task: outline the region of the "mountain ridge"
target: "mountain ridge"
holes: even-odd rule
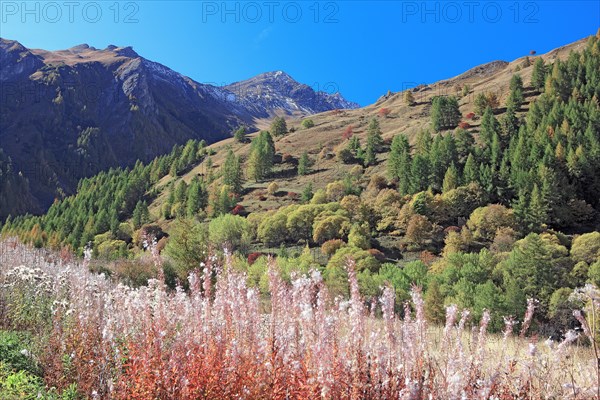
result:
[[[74,193],[78,180],[112,167],[133,165],[137,160],[148,161],[156,156],[167,153],[177,144],[184,144],[188,139],[204,140],[210,144],[228,137],[232,131],[243,124],[254,130],[258,121],[280,114],[306,115],[351,104],[339,96],[332,96],[329,100],[316,102],[316,98],[328,98],[326,94],[317,95],[310,87],[293,81],[293,86],[302,88],[302,97],[292,98],[297,92],[277,93],[278,103],[258,102],[243,95],[236,95],[226,88],[198,82],[163,65],[140,56],[132,47],[109,45],[103,50],[84,44],[61,50],[28,49],[17,41],[0,38],[0,81],[3,87],[0,103],[0,146],[14,165],[11,169],[22,172],[30,182],[32,206],[28,211],[36,213],[42,212],[57,198]],[[3,218],[12,212],[5,209],[0,213]]]

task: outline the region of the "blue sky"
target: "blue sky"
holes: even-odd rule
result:
[[[389,90],[398,91],[416,84],[432,82],[457,75],[474,66],[498,59],[509,61],[528,54],[531,49],[541,53],[595,33],[600,25],[600,1],[452,1],[448,2],[394,1],[371,2],[353,1],[256,1],[234,2],[212,1],[117,1],[29,2],[1,0],[0,5],[0,36],[17,40],[27,47],[57,50],[83,43],[102,49],[110,44],[132,46],[142,56],[161,63],[198,81],[216,84],[228,84],[267,71],[284,70],[297,80],[329,92],[339,91],[348,99],[364,105],[370,104]]]

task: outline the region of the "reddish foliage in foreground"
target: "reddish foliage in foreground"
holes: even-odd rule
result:
[[[463,129],[467,129],[471,127],[471,125],[467,122],[462,121],[458,124],[459,128]]]
[[[473,120],[475,116],[475,113],[473,112],[468,112],[470,113],[466,114],[465,118]]]
[[[23,307],[48,308],[41,315],[28,315],[29,331],[36,332],[44,344],[35,356],[42,362],[46,384],[62,389],[75,382],[82,397],[115,400],[159,399],[170,400],[218,399],[355,399],[554,398],[590,399],[595,397],[595,358],[580,359],[576,373],[566,376],[561,372],[573,367],[571,345],[579,335],[569,330],[561,344],[545,347],[536,340],[504,353],[513,334],[514,319],[506,318],[504,338],[487,337],[490,313],[484,310],[479,325],[469,326],[470,313],[452,304],[446,308],[446,326],[432,336],[425,315],[425,302],[418,288],[413,288],[402,314],[397,314],[396,293],[387,285],[369,306],[359,291],[360,272],[350,260],[346,266],[350,297],[343,300],[332,299],[318,270],[295,276],[289,284],[280,275],[279,269],[272,259],[268,261],[268,298],[262,297],[258,289],[248,286],[248,276],[238,271],[231,257],[225,256],[225,265],[216,265],[216,257],[209,257],[202,274],[192,273],[189,278],[189,291],[169,291],[163,281],[150,280],[147,287],[131,288],[87,271],[87,264],[61,264],[59,254],[51,260],[21,246],[14,250],[0,246],[4,266],[0,270],[0,301],[8,316],[0,321],[2,329],[16,329]],[[523,338],[531,322],[537,303],[530,299],[520,334]],[[575,313],[585,330],[590,329],[583,314]]]

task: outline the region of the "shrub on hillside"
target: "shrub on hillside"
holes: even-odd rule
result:
[[[322,244],[321,248],[321,252],[328,257],[330,257],[334,255],[341,247],[345,245],[344,241],[340,239],[333,239],[327,241]]]

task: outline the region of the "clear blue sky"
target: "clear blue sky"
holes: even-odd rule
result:
[[[79,1],[31,2],[1,0],[0,5],[0,36],[17,40],[27,47],[53,50],[68,48],[83,42],[100,49],[110,44],[132,46],[140,55],[163,64],[198,81],[223,84],[245,79],[265,71],[284,70],[299,81],[330,92],[338,90],[348,99],[367,106],[389,90],[396,91],[421,83],[427,83],[454,76],[476,65],[499,59],[509,61],[528,54],[531,49],[541,53],[595,33],[600,25],[600,1],[458,1],[454,2],[390,1],[375,2],[349,1],[260,1],[238,2],[208,1]]]

